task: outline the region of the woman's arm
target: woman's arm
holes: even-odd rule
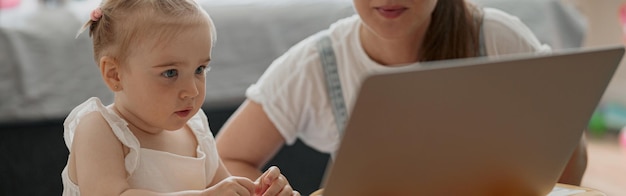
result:
[[[234,175],[247,177],[253,180],[258,178],[261,175],[260,168],[275,155],[285,142],[283,137],[264,111],[262,105],[250,100],[246,100],[238,110],[233,115],[219,132],[216,140],[218,151],[228,170]]]

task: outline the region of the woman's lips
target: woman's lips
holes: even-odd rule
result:
[[[375,8],[378,12],[380,14],[384,17],[389,19],[393,19],[399,17],[403,12],[407,10],[407,8],[406,7],[398,6],[384,6],[380,7],[377,7]]]

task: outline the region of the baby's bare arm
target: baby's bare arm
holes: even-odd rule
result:
[[[114,134],[110,126],[99,112],[93,112],[83,117],[76,129],[71,148],[71,155],[74,160],[74,164],[69,166],[70,179],[80,187],[81,195],[119,195],[125,190],[129,188],[126,178],[127,176],[124,161],[125,156],[122,143],[117,138]]]

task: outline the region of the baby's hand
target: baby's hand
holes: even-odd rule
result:
[[[255,181],[256,187],[255,191],[255,195],[260,196],[272,196],[276,195],[281,196],[300,196],[299,192],[293,190],[285,177],[281,173],[277,166],[272,166]]]
[[[215,185],[205,190],[203,195],[216,195],[220,196],[224,195],[228,196],[232,195],[235,196],[239,195],[240,196],[253,196],[255,188],[255,183],[249,179],[244,177],[231,176],[226,178]]]

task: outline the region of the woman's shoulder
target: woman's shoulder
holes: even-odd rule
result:
[[[341,19],[332,24],[328,28],[318,32],[304,39],[293,46],[287,51],[279,57],[274,60],[255,84],[248,89],[246,95],[250,96],[258,94],[261,90],[265,91],[270,90],[277,90],[294,89],[303,90],[308,88],[303,88],[298,84],[313,85],[318,84],[309,80],[318,81],[323,77],[321,64],[319,47],[320,39],[327,36],[331,38],[332,47],[335,51],[346,45],[349,39],[341,38],[345,35],[355,31],[352,29],[360,24],[360,19],[356,15]],[[274,96],[273,94],[268,96]]]
[[[507,12],[497,8],[489,7],[482,7],[483,12],[487,18],[494,20],[494,19],[513,20],[518,20],[519,18]]]
[[[318,44],[320,39],[325,36],[329,36],[331,38],[333,46],[342,45],[350,34],[353,32],[360,23],[360,19],[357,14],[339,20],[330,25],[327,29],[318,32],[302,40],[293,46],[280,57],[276,59],[273,63],[284,63],[284,61],[291,65],[300,64],[298,65],[305,66],[311,64],[319,64],[319,55]]]
[[[494,8],[483,8],[484,14],[483,27],[482,25],[485,41],[488,47],[488,53],[491,55],[495,55],[530,52],[541,52],[550,51],[550,47],[541,43],[527,25],[522,22],[518,17],[498,9]]]
[[[295,74],[301,72],[307,72],[319,62],[319,55],[317,45],[318,42],[321,37],[327,34],[327,30],[318,32],[302,40],[291,47],[279,57],[273,60],[268,68],[265,73],[269,73],[283,75],[290,75]]]
[[[360,23],[360,19],[358,15],[353,15],[348,17],[340,19],[333,23],[327,28],[307,37],[293,46],[287,53],[293,52],[293,50],[306,52],[308,54],[317,54],[317,44],[320,38],[326,36],[330,36],[333,41],[338,43],[332,43],[335,44],[340,44],[344,39],[346,37],[356,29]]]
[[[503,30],[517,32],[527,29],[527,27],[518,17],[501,10],[499,9],[486,7],[483,8],[484,18],[484,25],[491,28],[498,28],[498,30]]]

